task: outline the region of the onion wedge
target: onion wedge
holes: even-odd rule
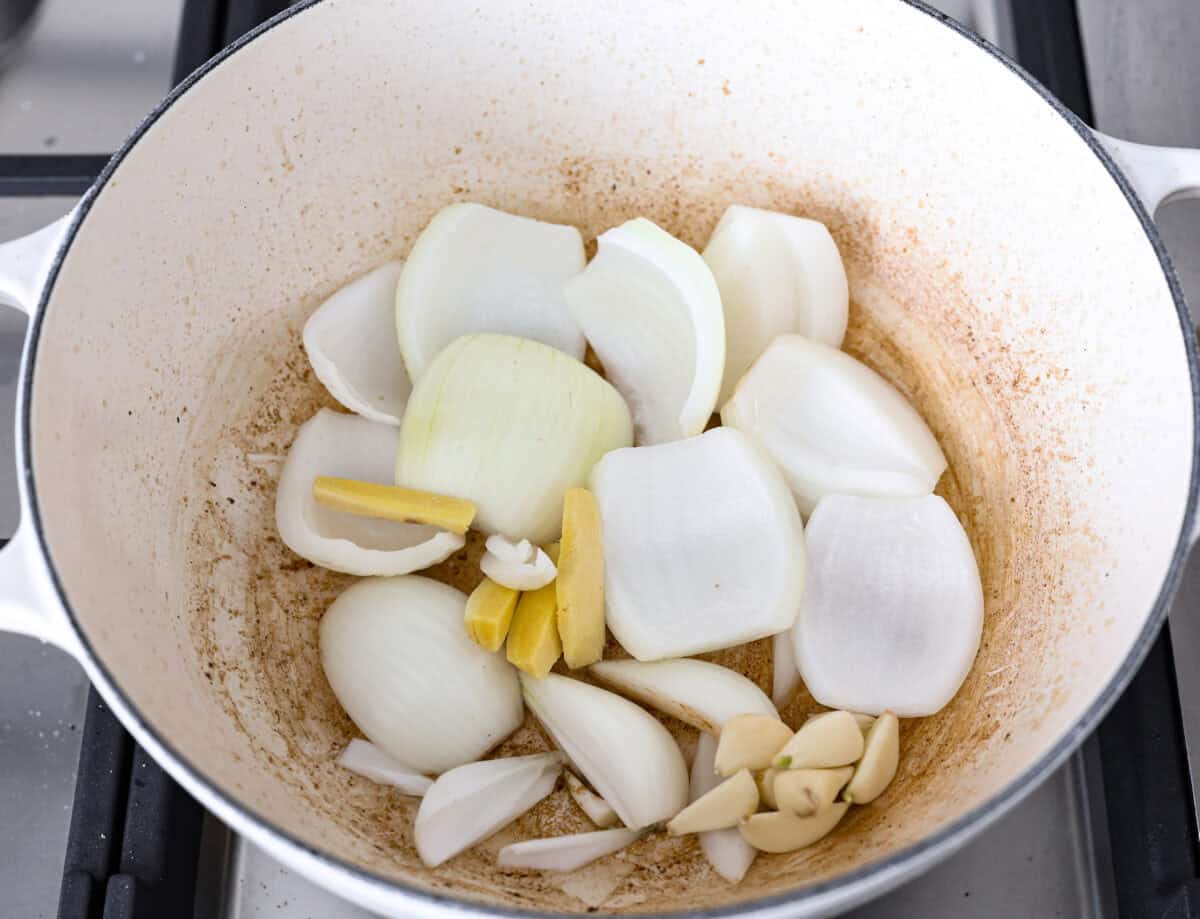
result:
[[[601,829],[615,828],[620,822],[615,812],[607,802],[588,788],[574,773],[568,771],[564,774],[568,791],[573,800],[588,817],[591,822]]]
[[[371,420],[392,425],[399,425],[411,387],[396,341],[394,303],[403,262],[390,262],[352,282],[335,293],[310,316],[303,330],[304,348],[317,377],[335,399],[348,409]]]
[[[599,503],[603,527],[608,627],[628,652],[640,660],[658,660],[733,646],[787,629],[795,619],[804,582],[805,555],[802,523],[786,484],[766,455],[746,436],[731,428],[717,428],[687,440],[650,447],[618,450],[606,455],[592,471],[592,489]]]
[[[626,826],[636,829],[670,819],[687,803],[688,771],[682,755],[670,733],[659,721],[629,700],[591,685],[553,673],[540,680],[522,674],[521,679],[526,702],[561,750],[611,807]]]
[[[777,335],[796,332],[836,348],[841,346],[847,324],[849,295],[847,278],[837,246],[824,225],[817,221],[752,207],[733,205],[725,211],[702,255],[717,281],[724,310],[726,337],[726,359],[721,401],[727,401],[741,377]]]
[[[599,236],[598,253],[584,272],[568,282],[563,291],[571,312],[604,365],[606,374],[630,404],[639,443],[656,444],[701,433],[714,410],[721,383],[725,354],[724,325],[720,296],[713,275],[699,254],[645,218],[635,218]]]
[[[793,698],[800,686],[801,678],[796,664],[792,633],[788,630],[775,635],[772,642],[773,667],[772,690],[772,701],[777,709],[783,709]]]
[[[281,471],[276,496],[276,523],[281,539],[293,552],[322,567],[355,575],[404,575],[442,562],[465,544],[464,536],[430,526],[359,516],[318,504],[313,495],[313,481],[321,475],[385,484],[390,483],[399,437],[397,428],[360,417],[322,409],[299,429]]]
[[[497,861],[501,867],[533,869],[555,871],[570,871],[627,847],[643,835],[643,831],[623,828],[615,828],[547,838],[528,840],[508,845],[500,850]]]
[[[423,796],[433,783],[428,777],[398,762],[368,741],[355,737],[350,742],[336,760],[339,765],[374,782],[395,787],[400,793],[413,796]]]
[[[807,687],[817,701],[832,708],[873,715],[890,710],[902,718],[933,715],[951,700],[969,671],[979,646],[983,619],[983,597],[978,568],[967,536],[951,508],[936,494],[920,498],[879,499],[833,496],[821,500],[808,526],[809,584],[793,636],[798,665]]]
[[[738,384],[735,394],[721,409],[722,423],[754,435],[778,465],[806,516],[811,513],[818,500],[829,493],[879,497],[915,497],[931,493],[946,465],[944,454],[922,418],[895,388],[867,366],[836,349],[794,334],[777,337]]]
[[[706,858],[717,873],[728,882],[735,884],[740,882],[757,856],[757,851],[745,841],[737,828],[729,828],[700,833],[698,838]],[[694,802],[720,784],[722,780],[717,774],[714,765],[717,743],[713,736],[703,732],[699,737],[691,771],[690,786],[690,800]]]
[[[496,332],[539,341],[579,359],[584,355],[586,342],[567,309],[562,292],[564,282],[584,269],[586,255],[578,229],[517,216],[472,203],[457,203],[440,210],[417,239],[401,274],[395,300],[396,328],[405,365],[412,380],[419,380],[439,352],[459,336],[483,332]]]
[[[624,695],[672,716],[710,734],[718,734],[722,724],[735,715],[756,713],[777,716],[775,707],[759,687],[740,673],[713,663],[692,659],[676,659],[644,663],[636,660],[610,660],[592,665],[588,670],[593,677]]]
[[[526,812],[553,791],[562,768],[562,754],[553,752],[520,757],[496,759],[470,763],[445,772],[431,787],[423,798],[414,823],[414,840],[420,857],[427,866],[434,867],[491,835]]]

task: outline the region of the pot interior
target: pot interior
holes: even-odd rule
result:
[[[803,888],[898,853],[987,802],[1063,738],[1121,666],[1143,628],[1170,564],[1188,493],[1192,437],[1191,386],[1178,318],[1156,256],[1121,192],[1077,132],[1007,67],[922,12],[893,0],[816,4],[691,4],[685,17],[667,4],[509,3],[413,10],[382,0],[327,0],[273,28],[209,72],[145,130],[93,203],[62,266],[45,314],[32,387],[32,461],[46,541],[79,627],[122,693],[179,755],[231,799],[306,845],[404,885],[510,908],[649,911],[712,907]],[[332,764],[354,730],[323,679],[315,642],[320,614],[351,579],[312,567],[283,548],[273,527],[274,476],[297,427],[320,406],[336,407],[309,371],[299,337],[304,318],[334,289],[388,258],[402,257],[437,208],[462,199],[581,227],[587,237],[641,214],[698,248],[731,202],[774,208],[824,220],[839,244],[851,278],[853,303],[846,347],[897,385],[929,420],[951,464],[939,488],[968,528],[987,597],[983,647],[962,692],[937,717],[903,722],[901,772],[884,798],[852,812],[833,835],[801,853],[759,858],[740,887],[719,880],[692,839],[653,838],[564,877],[497,869],[494,852],[512,839],[588,828],[561,788],[506,831],[434,871],[420,865],[411,842],[415,802],[358,779]],[[769,642],[708,656],[769,686]],[[465,591],[476,583],[477,545],[434,572]],[[528,722],[499,753],[545,749],[544,737]],[[803,693],[783,714],[794,724],[816,708]],[[689,756],[695,734],[667,718]]]

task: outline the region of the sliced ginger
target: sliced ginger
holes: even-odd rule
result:
[[[358,516],[364,516],[406,522],[431,525],[458,534],[466,533],[476,514],[476,505],[468,500],[399,487],[348,479],[321,476],[314,479],[312,494],[317,503]]]
[[[468,634],[475,643],[490,651],[497,651],[504,642],[509,632],[520,593],[496,583],[488,578],[484,579],[468,597],[465,614],[465,625]]]
[[[567,490],[564,500],[560,557],[558,561],[557,590],[557,626],[562,643],[564,659],[570,668],[579,668],[601,661],[605,641],[604,559],[600,515],[597,501],[589,490],[577,487]]]
[[[556,621],[557,598],[555,582],[520,595],[509,631],[507,645],[507,658],[514,666],[539,679],[547,675],[563,651]]]

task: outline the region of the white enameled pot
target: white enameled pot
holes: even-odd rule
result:
[[[847,261],[853,302],[847,347],[896,383],[929,419],[951,463],[940,488],[967,526],[981,564],[988,610],[981,655],[957,699],[937,717],[906,723],[903,769],[883,803],[855,810],[836,834],[802,853],[760,858],[740,888],[720,881],[691,844],[657,837],[588,876],[607,908],[648,913],[685,909],[752,917],[815,916],[847,908],[927,868],[999,816],[1050,773],[1094,727],[1134,672],[1162,622],[1196,520],[1196,354],[1190,321],[1150,215],[1164,198],[1200,189],[1200,153],[1140,147],[1093,135],[1009,60],[925,8],[899,0],[658,4],[632,0],[421,4],[376,0],[302,2],[195,73],[145,121],[68,219],[0,249],[0,297],[31,313],[21,380],[17,446],[23,521],[0,559],[0,625],[57,643],[75,656],[133,736],[189,791],[236,830],[319,883],[387,915],[432,917],[583,909],[559,878],[498,871],[488,846],[429,871],[417,861],[410,834],[411,803],[347,776],[331,760],[353,731],[321,677],[314,634],[321,611],[346,581],[291,557],[273,533],[273,474],[297,426],[326,401],[299,346],[302,320],[331,291],[385,259],[404,256],[418,231],[443,204],[468,199],[597,231],[644,214],[698,247],[731,202],[799,212],[827,222]],[[769,659],[758,646],[719,657],[763,679]],[[513,743],[541,743],[529,727]]]

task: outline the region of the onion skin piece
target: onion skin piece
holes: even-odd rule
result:
[[[740,882],[757,856],[757,851],[746,842],[737,828],[729,828],[700,833],[698,839],[706,858],[717,873],[729,883],[736,884]],[[717,745],[716,739],[709,734],[701,733],[698,740],[690,778],[690,800],[695,801],[720,783],[714,764]]]
[[[633,444],[632,420],[620,393],[585,365],[542,343],[500,335],[489,334],[461,337],[445,348],[415,385],[402,424],[394,481],[401,486],[473,500],[479,511],[473,526],[486,533],[543,544],[558,539],[564,495],[569,488],[586,484],[593,465],[608,451]]]
[[[650,706],[710,734],[716,735],[727,720],[737,715],[755,713],[778,717],[774,706],[758,686],[740,673],[710,662],[686,658],[643,663],[635,660],[616,660],[600,662],[590,668],[589,673],[599,681],[642,704]]]
[[[798,665],[807,688],[821,705],[876,716],[889,709],[901,718],[934,715],[954,697],[974,662],[982,632],[984,609],[982,586],[969,539],[949,505],[937,495],[919,498],[891,499],[833,496],[823,499],[810,519],[807,536],[810,565],[809,583],[793,635]]]
[[[802,513],[809,516],[822,496],[834,494],[880,497],[918,497],[932,492],[947,464],[936,439],[918,413],[894,387],[873,370],[843,352],[796,334],[778,336],[749,370],[721,410],[722,423],[753,436],[777,464],[792,491]]]
[[[644,831],[616,828],[540,839],[526,840],[505,846],[498,852],[497,863],[503,868],[523,868],[547,871],[571,871],[625,848],[635,842],[643,835]]]
[[[630,701],[592,685],[552,673],[540,681],[523,674],[521,680],[526,702],[560,749],[617,814],[622,823],[633,830],[669,820],[687,804],[688,772],[682,755],[670,733],[658,720]]]
[[[435,774],[478,758],[519,727],[524,716],[516,672],[500,655],[488,653],[469,640],[462,626],[467,597],[457,590],[425,577],[362,579],[340,594],[323,617],[319,629],[321,662],[328,681],[343,708],[367,738],[388,755],[418,771]]]

